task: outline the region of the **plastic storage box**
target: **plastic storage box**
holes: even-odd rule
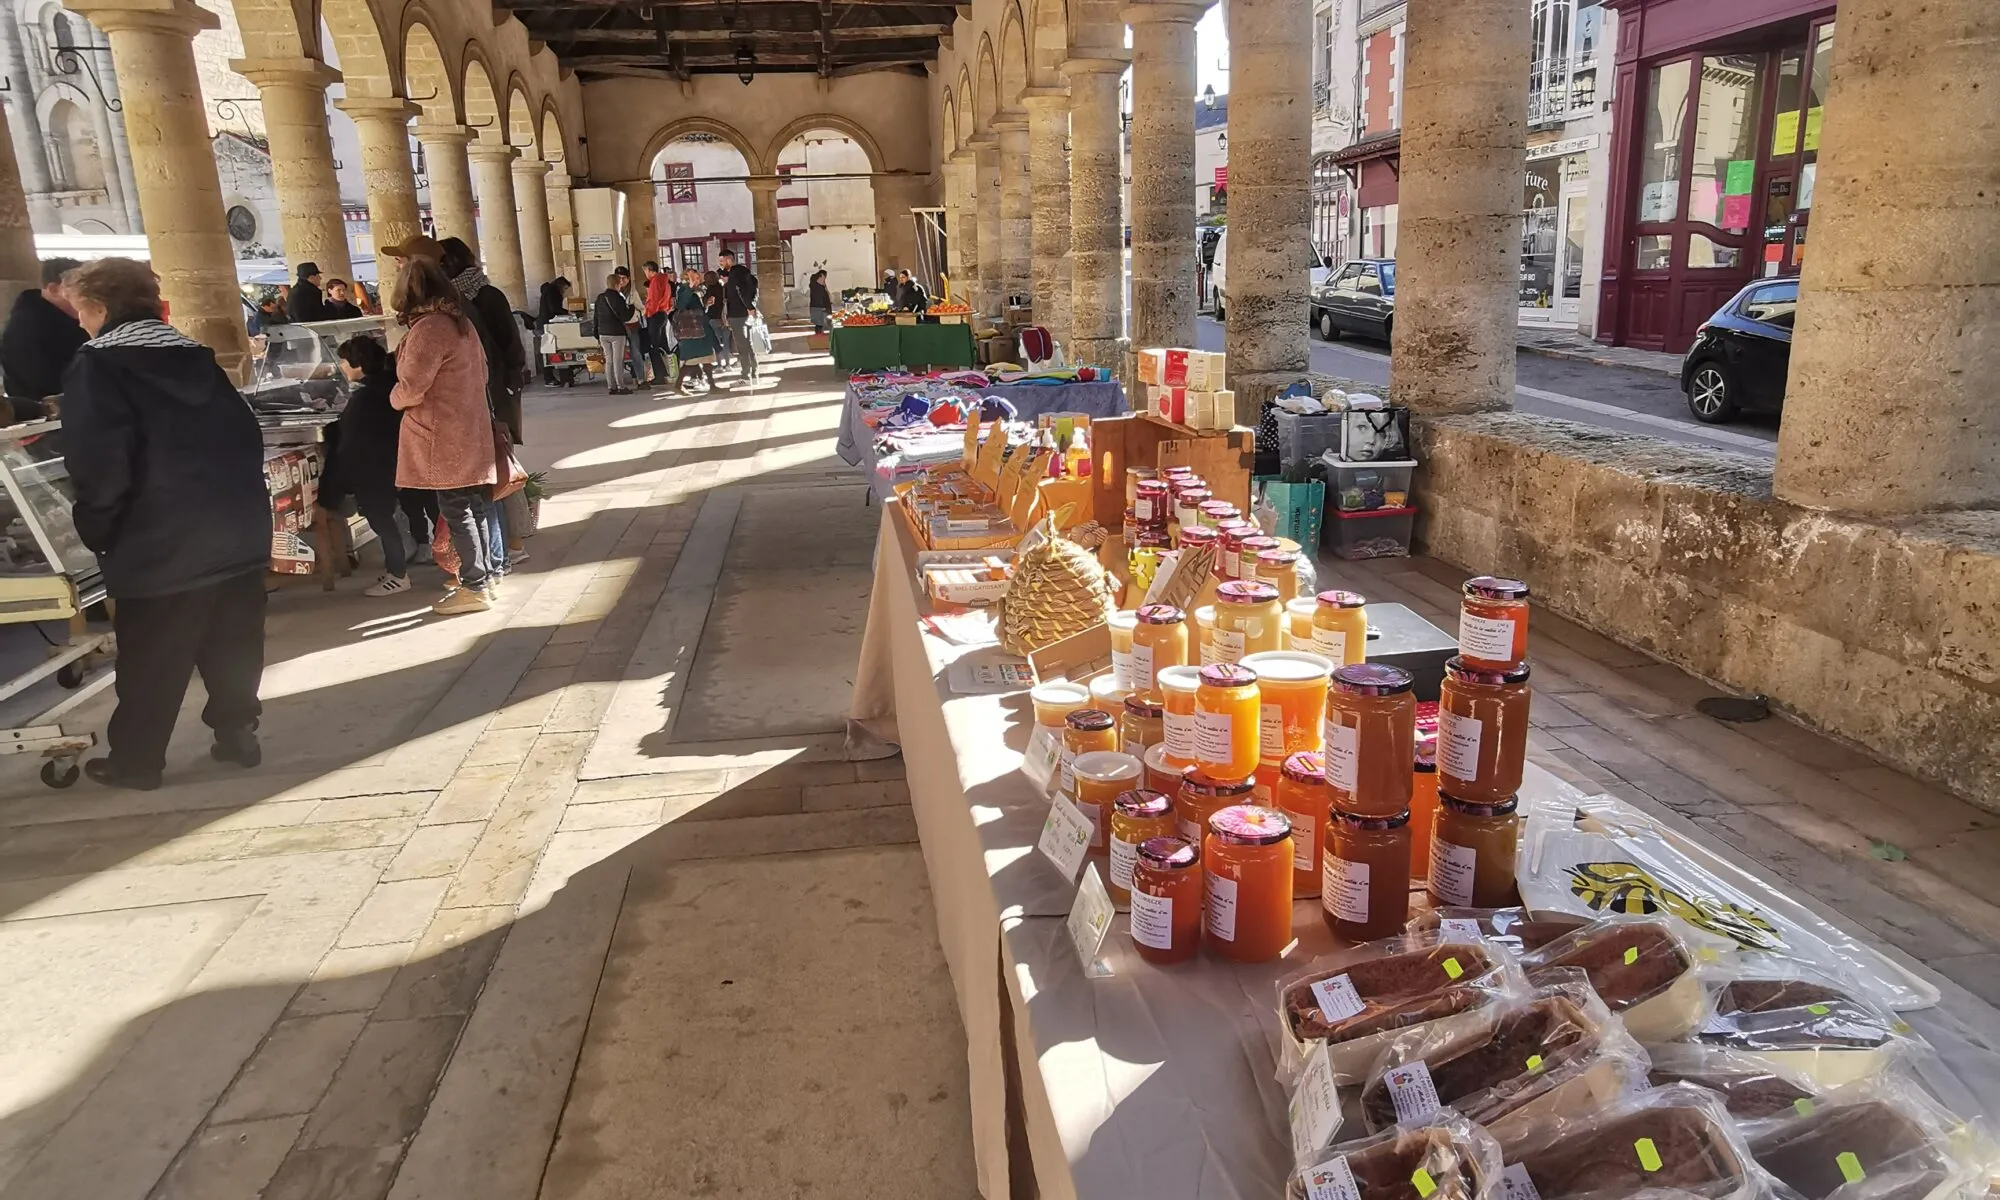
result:
[[[1324,546],[1343,559],[1356,560],[1383,557],[1408,556],[1414,526],[1415,506],[1362,512],[1329,512],[1324,535]]]
[[[1278,435],[1279,465],[1288,478],[1304,479],[1303,468],[1329,450],[1339,452],[1343,413],[1297,414],[1278,409],[1274,411]]]
[[[1344,512],[1359,512],[1407,506],[1416,460],[1350,463],[1327,457],[1324,461],[1328,482],[1328,497],[1335,509]]]

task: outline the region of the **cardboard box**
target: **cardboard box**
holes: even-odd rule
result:
[[[1187,392],[1186,388],[1154,385],[1149,390],[1149,411],[1164,420],[1177,424],[1186,424],[1186,404]]]
[[[1141,349],[1137,356],[1138,382],[1144,385],[1159,385],[1164,383],[1165,350],[1156,349]]]
[[[933,601],[972,606],[991,605],[1004,596],[1009,583],[1014,552],[1009,548],[984,554],[961,552],[918,552],[918,572],[926,593]]]
[[[1217,428],[1217,410],[1214,393],[1208,391],[1186,390],[1185,395],[1185,412],[1184,423],[1199,431],[1210,431]]]

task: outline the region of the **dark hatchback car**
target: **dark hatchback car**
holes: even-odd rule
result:
[[[1392,336],[1396,267],[1394,259],[1357,259],[1342,265],[1311,297],[1309,317],[1311,325],[1327,340],[1336,340],[1343,334],[1357,334],[1389,341]]]
[[[1799,294],[1798,279],[1763,279],[1749,284],[1701,325],[1684,359],[1681,374],[1682,387],[1694,417],[1706,423],[1724,423],[1744,412],[1778,412],[1781,408],[1786,387],[1794,318]]]

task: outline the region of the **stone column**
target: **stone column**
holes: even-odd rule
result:
[[[525,308],[527,304],[521,243],[514,194],[512,167],[519,153],[515,146],[481,143],[468,152],[477,181],[476,188],[483,221],[481,228],[481,258],[492,283],[504,293],[516,308]]]
[[[1778,497],[1804,506],[1886,516],[1939,510],[2000,508],[2000,293],[2000,85],[2000,7],[1987,0],[1938,0],[1915,6],[1884,0],[1851,0],[1842,7],[1814,201],[1810,255],[1806,258],[1774,478]]]
[[[930,195],[927,180],[921,176],[894,173],[875,175],[871,182],[875,215],[875,270],[877,278],[883,269],[910,270],[916,275],[919,267],[916,237],[916,222],[911,210],[924,206]]]
[[[247,379],[249,346],[219,182],[192,45],[198,31],[219,27],[218,17],[187,0],[79,0],[70,6],[108,36],[114,67],[124,86],[124,120],[131,146],[138,197],[151,247],[151,258],[175,325],[210,348],[233,379]]]
[[[1312,7],[1292,0],[1230,0],[1227,10],[1231,68],[1230,122],[1228,131],[1230,260],[1225,347],[1238,424],[1257,426],[1264,402],[1310,370],[1306,296],[1310,283],[1307,249],[1310,243],[1308,211],[1311,146]]]
[[[1124,15],[1133,32],[1133,92],[1131,136],[1132,280],[1131,344],[1135,348],[1193,345],[1197,302],[1194,184],[1195,25],[1206,9],[1205,4],[1160,1],[1129,6]]]
[[[752,194],[755,243],[754,270],[758,284],[758,307],[767,324],[774,326],[785,318],[785,296],[783,272],[783,240],[777,198],[782,182],[775,177],[759,177],[747,181]]]
[[[957,150],[950,155],[944,167],[947,183],[947,257],[952,296],[976,307],[979,288],[977,211],[974,203],[973,154],[967,150]]]
[[[998,134],[1000,268],[1002,304],[1009,297],[1030,294],[1032,286],[1032,190],[1030,177],[1029,138],[1025,113],[1003,112],[994,118],[993,127]]]
[[[550,213],[550,226],[558,273],[572,281],[572,295],[581,293],[583,286],[575,244],[575,225],[572,195],[572,178],[565,169],[554,171],[546,178],[545,201]]]
[[[1069,193],[1072,339],[1069,352],[1071,361],[1123,370],[1124,274],[1121,129],[1119,90],[1125,62],[1115,58],[1070,59],[1062,68],[1069,82],[1071,144]]]
[[[353,273],[326,111],[326,87],[342,78],[339,72],[315,60],[302,58],[290,60],[236,60],[229,65],[260,90],[286,258],[292,264],[314,261],[328,277],[352,280]]]
[[[1068,348],[1072,338],[1071,313],[1071,262],[1070,169],[1066,144],[1070,138],[1068,93],[1063,88],[1030,90],[1023,98],[1029,115],[1031,202],[1031,265],[1035,320]]]
[[[9,115],[5,104],[0,102],[0,296],[13,297],[25,290],[40,288],[40,266],[33,240],[31,217],[12,138],[8,128]]]
[[[651,180],[619,185],[619,191],[624,195],[626,204],[626,263],[632,270],[636,285],[642,274],[640,267],[643,262],[657,257],[658,247],[656,188]]]
[[[393,307],[398,274],[397,261],[381,251],[421,232],[410,145],[409,120],[420,112],[417,106],[401,98],[349,97],[335,102],[356,124],[370,217],[371,239],[376,250],[378,285],[385,312]]]
[[[1510,408],[1514,397],[1522,186],[1525,163],[1527,90],[1530,60],[1528,8],[1512,0],[1464,0],[1456,5],[1412,5],[1405,35],[1396,291],[1390,382],[1399,402],[1421,412],[1445,414]],[[1235,237],[1231,237],[1231,282],[1237,277]]]
[[[546,183],[551,164],[543,160],[524,156],[513,164],[515,200],[518,206],[518,230],[524,274],[524,296],[531,301],[527,311],[536,312],[534,302],[543,284],[554,278],[557,272],[554,262]]]
[[[471,128],[459,125],[435,125],[420,121],[415,128],[415,137],[422,147],[426,166],[432,222],[436,238],[459,237],[477,257],[481,251],[468,148],[478,135]]]
[[[996,321],[1002,314],[1004,303],[1004,286],[1001,262],[1000,163],[998,140],[992,133],[983,132],[970,139],[974,156],[974,204],[977,228],[977,254],[979,287],[977,310]]]

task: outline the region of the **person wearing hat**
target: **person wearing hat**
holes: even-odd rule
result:
[[[434,263],[441,263],[444,249],[436,239],[422,234],[416,234],[396,244],[382,248],[381,253],[402,262],[420,259]]]
[[[298,264],[297,277],[290,290],[287,306],[289,319],[294,322],[307,322],[327,319],[320,285],[321,273],[316,263],[308,261]]]

